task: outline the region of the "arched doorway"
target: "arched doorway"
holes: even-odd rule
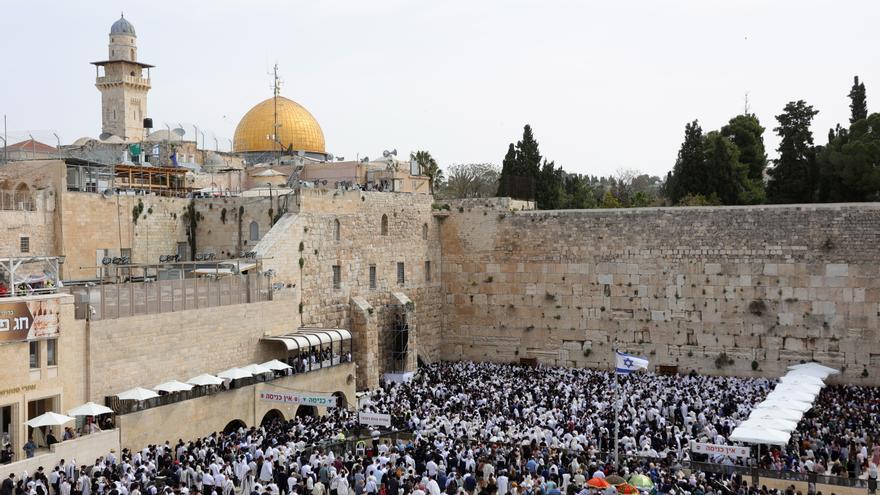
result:
[[[266,412],[261,421],[261,427],[271,423],[276,422],[284,422],[285,419],[282,413],[277,409],[272,409]]]
[[[317,411],[315,406],[304,405],[300,405],[297,409],[295,414],[296,418],[313,418],[317,416]]]
[[[336,391],[331,395],[336,398],[336,407],[340,409],[347,409],[348,405],[347,404],[347,399],[344,393],[340,391]]]
[[[246,428],[246,424],[242,420],[238,419],[235,419],[226,424],[223,430],[224,434],[229,434],[236,431],[241,428]]]

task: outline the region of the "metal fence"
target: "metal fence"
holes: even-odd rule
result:
[[[249,273],[212,278],[204,277],[117,283],[75,287],[69,289],[75,298],[75,314],[77,319],[99,320],[121,318],[139,315],[154,314],[272,300],[272,289],[271,278],[257,273]]]

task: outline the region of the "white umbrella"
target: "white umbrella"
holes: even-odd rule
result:
[[[141,401],[160,396],[156,392],[139,387],[131,389],[116,395],[121,400],[134,400]]]
[[[218,377],[226,379],[237,379],[250,377],[254,374],[250,372],[241,368],[232,368],[216,374]]]
[[[222,379],[212,375],[208,374],[201,374],[188,380],[187,383],[196,386],[218,385],[223,383]]]
[[[192,389],[193,385],[174,380],[154,386],[154,390],[167,392],[169,393],[181,391],[188,391]]]
[[[25,423],[26,425],[34,428],[45,426],[58,426],[75,420],[75,418],[53,412],[48,412],[31,419]]]
[[[769,408],[774,408],[789,409],[801,412],[805,412],[812,408],[812,403],[790,400],[779,400],[769,399],[771,400],[766,400],[760,403],[755,406],[756,409]]]
[[[782,419],[792,421],[799,421],[803,416],[803,412],[775,407],[767,407],[769,408],[754,409],[750,414],[750,418],[767,418]]]
[[[266,373],[271,373],[272,369],[266,367],[258,364],[252,364],[242,367],[242,369],[249,372],[254,375]]]
[[[789,366],[789,370],[807,369],[811,369],[825,372],[829,375],[839,374],[841,372],[834,368],[828,367],[815,362],[810,362],[808,363],[800,364]]]
[[[754,444],[786,445],[791,437],[790,433],[780,431],[767,428],[743,427],[739,427],[734,430],[730,436],[730,440]]]
[[[263,363],[260,365],[271,370],[277,371],[281,371],[292,368],[287,364],[276,359]]]
[[[87,403],[69,410],[68,413],[72,416],[95,416],[113,413],[114,411],[108,407],[93,403],[94,402],[87,402]]]

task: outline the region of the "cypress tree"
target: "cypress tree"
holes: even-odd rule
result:
[[[685,125],[685,138],[678,153],[678,156],[671,175],[668,180],[667,191],[673,203],[677,204],[681,199],[690,194],[708,194],[709,184],[704,163],[702,130],[697,120]]]
[[[868,114],[866,99],[866,95],[864,83],[859,83],[859,76],[854,76],[854,83],[849,94],[849,97],[851,101],[850,106],[851,111],[850,124],[852,124],[860,120],[867,118]]]
[[[778,149],[779,158],[774,161],[774,167],[768,171],[770,178],[767,188],[767,200],[773,203],[804,203],[813,202],[816,178],[816,154],[813,145],[813,137],[810,128],[812,120],[818,111],[804,101],[800,100],[786,105],[782,114],[776,116],[779,126],[773,129],[781,138]]]

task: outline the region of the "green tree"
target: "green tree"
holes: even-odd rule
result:
[[[746,167],[739,162],[739,150],[729,139],[717,131],[712,131],[705,136],[703,141],[704,159],[703,163],[707,170],[708,184],[707,190],[709,194],[714,193],[719,197],[723,204],[740,204],[741,195],[746,189],[747,174]]]
[[[435,185],[442,183],[443,173],[438,164],[428,151],[419,151],[411,153],[410,158],[420,165],[421,174],[427,177],[429,182],[429,191],[433,196]]]
[[[763,182],[764,174],[767,164],[767,157],[763,140],[763,134],[765,129],[754,114],[747,114],[734,116],[721,130],[721,134],[731,140],[739,150],[739,161],[747,166],[749,179]]]
[[[866,98],[866,93],[864,83],[859,83],[859,76],[854,76],[854,83],[849,94],[851,115],[850,120],[850,124],[853,124],[859,120],[867,118],[868,114]]]
[[[859,202],[880,200],[880,132],[880,114],[876,113],[852,123],[849,131],[838,129],[836,133],[832,133],[832,138],[826,147],[819,149],[817,159],[820,171],[819,192],[819,200],[831,202]]]
[[[544,160],[542,167],[535,185],[535,199],[538,209],[559,209],[563,207],[565,203],[564,190],[564,182],[565,172],[560,168],[555,168],[555,163]]]
[[[693,122],[686,124],[684,140],[678,153],[677,159],[672,171],[667,180],[666,192],[673,203],[678,203],[680,199],[690,194],[708,194],[709,180],[704,162],[703,143],[703,133],[698,121],[694,120]]]
[[[616,196],[614,196],[610,190],[606,190],[598,206],[600,208],[622,208],[623,206]]]
[[[542,157],[540,153],[538,143],[534,138],[531,128],[528,124],[524,126],[522,139],[514,145],[510,144],[504,159],[499,184],[498,196],[511,196],[523,200],[527,196],[537,195],[537,183],[541,174]]]
[[[773,203],[788,203],[811,202],[814,198],[816,175],[816,154],[813,145],[813,137],[810,128],[812,119],[819,112],[802,100],[787,103],[782,114],[775,116],[779,124],[774,130],[781,138],[778,149],[779,157],[774,162],[774,167],[768,170],[770,177],[767,187],[767,200]]]
[[[513,176],[517,173],[516,149],[514,144],[510,142],[508,150],[502,162],[502,169],[500,174],[498,190],[496,196],[500,197],[511,196],[510,184]]]

